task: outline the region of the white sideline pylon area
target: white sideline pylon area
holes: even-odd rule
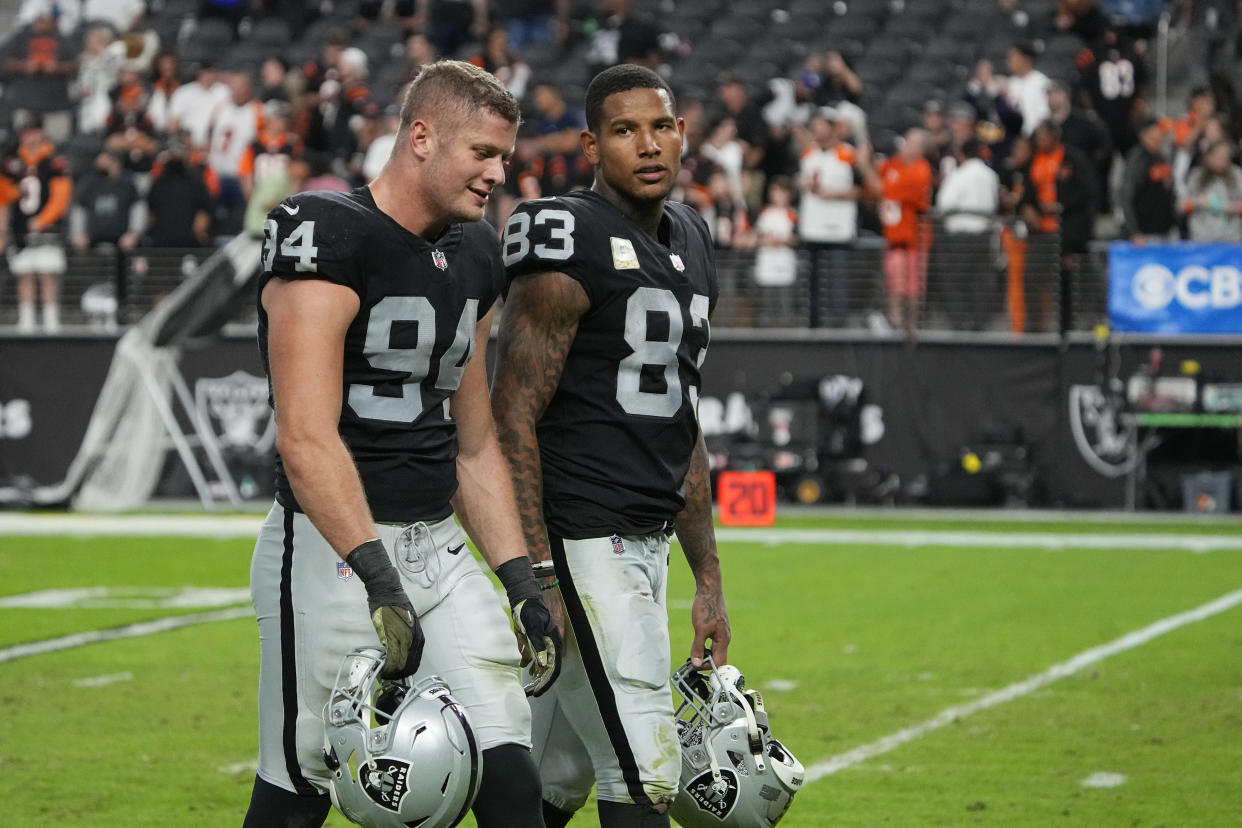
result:
[[[806,782],[810,783],[891,751],[934,731],[957,722],[974,714],[1020,698],[1117,654],[1136,648],[1156,638],[1186,625],[1204,620],[1242,604],[1242,588],[1193,609],[1159,620],[1105,644],[1090,648],[1045,670],[967,703],[946,708],[931,718],[807,767]]]

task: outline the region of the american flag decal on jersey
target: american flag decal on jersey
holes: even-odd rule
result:
[[[351,566],[347,564],[344,560],[337,561],[337,577],[343,580],[350,579],[353,575],[353,571]]]
[[[614,553],[619,554],[624,553],[625,549],[623,541],[619,535],[613,534],[610,538]]]
[[[437,249],[432,251],[432,259],[436,267],[442,270],[446,270],[448,266],[447,258],[443,252]]]

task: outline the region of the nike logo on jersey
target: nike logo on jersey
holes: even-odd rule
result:
[[[297,215],[300,210],[300,205],[292,208],[285,204],[279,205],[291,216]]]
[[[456,555],[461,552],[465,545],[466,544],[462,543],[455,547],[450,547],[446,549],[447,553],[451,555]]]

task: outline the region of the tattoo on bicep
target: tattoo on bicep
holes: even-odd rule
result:
[[[550,315],[546,309],[556,306],[554,296],[550,304],[547,298],[514,294],[507,312],[515,314],[506,326],[508,335],[500,353],[496,392],[493,399],[501,446],[510,464],[524,536],[529,548],[537,548],[547,543],[542,504],[542,474],[536,430],[536,423],[556,391],[576,327]]]

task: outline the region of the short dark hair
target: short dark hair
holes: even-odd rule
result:
[[[1055,141],[1060,142],[1062,135],[1061,127],[1057,122],[1050,118],[1046,118],[1039,123],[1032,132],[1032,138],[1035,132],[1045,132]]]
[[[972,136],[964,141],[961,147],[961,154],[965,159],[980,158],[982,150],[982,145],[980,140],[976,137]]]
[[[1028,58],[1032,60],[1036,59],[1038,53],[1035,44],[1028,40],[1018,40],[1012,44],[1011,48]]]
[[[676,101],[673,91],[665,80],[657,73],[650,69],[632,64],[620,64],[603,70],[593,78],[587,89],[585,99],[585,112],[588,129],[592,132],[598,132],[602,120],[604,103],[609,96],[635,89],[648,89],[663,90],[668,96],[671,105],[676,111]]]
[[[479,110],[487,110],[515,125],[520,123],[520,107],[515,98],[496,77],[482,69],[467,62],[454,60],[441,60],[424,66],[406,90],[400,112],[401,123],[400,130],[407,131],[412,122],[426,113],[445,114],[452,121],[464,121]]]

